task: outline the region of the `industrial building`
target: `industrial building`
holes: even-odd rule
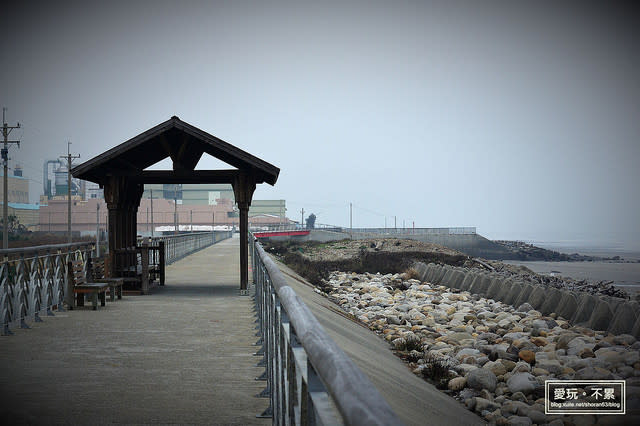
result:
[[[153,184],[146,185],[138,211],[138,234],[143,235],[174,229],[177,223],[179,230],[197,229],[208,229],[212,226],[220,226],[237,227],[239,219],[231,186],[224,184]],[[41,197],[40,206],[34,205],[35,209],[31,211],[35,224],[39,224],[39,230],[45,232],[67,232],[68,179],[66,163],[62,160],[46,160],[43,166],[44,195]],[[97,229],[106,230],[107,212],[103,191],[97,184],[78,179],[71,179],[72,212],[72,231],[82,234],[95,234]],[[286,216],[286,200],[253,200],[249,213],[250,223],[256,227],[271,227],[290,223]],[[28,183],[25,178],[26,188],[26,200],[28,200]]]
[[[7,175],[8,197],[8,216],[15,215],[19,223],[29,230],[37,230],[39,220],[38,211],[39,205],[29,203],[29,180],[22,176],[22,169],[15,165],[13,175]],[[4,196],[3,185],[0,185],[0,206],[4,201]],[[0,170],[0,179],[4,179],[4,175]]]
[[[150,185],[146,184],[142,199],[151,199],[152,195],[154,199],[176,200],[178,205],[193,206],[211,206],[227,202],[222,200],[229,200],[232,206],[235,201],[233,191],[230,185],[222,184],[154,184]],[[263,215],[268,215],[280,217],[284,221],[286,217],[286,204],[285,200],[253,200],[249,212],[249,217]]]

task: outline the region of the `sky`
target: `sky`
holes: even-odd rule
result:
[[[21,139],[21,147],[10,147],[11,167],[18,162],[31,182],[32,200],[42,191],[42,162],[66,154],[68,140],[81,163],[175,115],[190,123],[282,169],[276,186],[259,185],[253,199],[286,199],[289,217],[300,220],[300,210],[316,214],[318,223],[349,226],[351,203],[353,227],[413,226],[418,227],[473,226],[486,238],[619,244],[640,249],[640,82],[639,15],[609,2],[547,1],[239,1],[13,2],[3,8],[3,24],[0,28],[0,104],[7,108],[8,125],[22,124],[10,137]],[[219,163],[202,161],[198,168],[219,168]]]

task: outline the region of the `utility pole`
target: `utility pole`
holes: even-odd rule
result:
[[[154,226],[153,207],[153,192],[151,188],[150,190],[150,196],[151,204],[150,208],[151,212],[151,235],[153,238],[154,234]]]
[[[193,212],[194,211],[190,210],[190,232],[193,232]]]
[[[301,213],[302,217],[301,215],[301,225],[303,229],[305,228],[304,223],[304,208],[302,208]]]
[[[68,141],[68,152],[67,156],[59,156],[63,159],[67,158],[68,178],[68,209],[68,228],[67,226],[68,234],[68,243],[72,243],[71,219],[71,174],[70,169],[71,171],[72,160],[75,159],[80,158],[80,155],[72,156],[70,152],[70,146],[72,142]]]
[[[212,214],[212,232],[215,232],[215,211],[213,211]]]
[[[20,128],[20,124],[18,122],[16,126],[8,126],[5,118],[6,108],[3,108],[3,146],[1,151],[1,155],[3,163],[4,178],[3,179],[3,248],[8,249],[8,159],[8,144],[16,143],[19,148],[20,141],[9,141],[8,136],[13,129]]]
[[[352,203],[350,203],[350,229],[352,232]]]
[[[394,214],[394,232],[397,233],[397,218]]]

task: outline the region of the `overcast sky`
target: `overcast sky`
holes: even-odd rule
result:
[[[393,222],[419,227],[474,226],[486,237],[537,240],[582,240],[640,246],[640,86],[639,16],[605,2],[600,7],[583,2],[497,1],[444,2],[408,1],[188,2],[21,2],[3,6],[0,46],[0,104],[8,108],[7,122],[24,126],[11,135],[22,140],[21,149],[10,148],[11,164],[20,163],[33,183],[31,191],[41,191],[43,161],[66,153],[66,140],[72,141],[72,152],[85,161],[174,115],[281,168],[276,186],[260,185],[253,199],[286,199],[289,216],[299,220],[301,207],[317,215],[317,222],[349,226],[349,202],[353,203],[353,226],[393,226]]]

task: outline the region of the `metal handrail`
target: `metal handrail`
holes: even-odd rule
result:
[[[68,263],[73,260],[82,260],[86,269],[86,262],[94,248],[93,243],[71,243],[0,250],[2,257],[0,261],[0,321],[2,325],[2,335],[12,334],[10,326],[17,323],[23,328],[29,328],[26,321],[29,317],[38,322],[42,321],[39,314],[53,315],[52,309],[61,310],[67,294],[67,283],[69,275]]]
[[[323,328],[309,309],[286,282],[284,275],[258,242],[254,241],[252,251],[256,306],[258,311],[266,366],[267,389],[263,392],[270,397],[270,406],[260,417],[273,417],[273,424],[336,424],[339,418],[347,425],[398,425],[402,423],[388,404],[366,376],[326,333]]]
[[[155,247],[159,246],[160,242],[164,243],[165,264],[168,265],[200,250],[232,236],[232,231],[215,231],[211,232],[198,232],[175,235],[154,237],[149,239],[149,243],[150,247]],[[140,246],[144,238],[140,238],[138,243]]]

